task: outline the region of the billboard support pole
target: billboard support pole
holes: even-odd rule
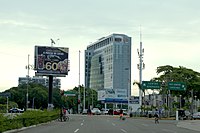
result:
[[[49,75],[49,92],[48,96],[49,94],[48,99],[48,108],[49,110],[53,109],[54,105],[53,107],[52,100],[52,95],[53,81],[53,76],[51,75]],[[54,43],[55,44],[54,40],[53,39],[49,39],[51,40],[51,46],[52,48]]]
[[[48,109],[53,109],[54,105],[53,107],[52,100],[52,96],[53,82],[53,76],[51,75],[49,75],[49,91],[48,95],[49,93],[48,100]]]

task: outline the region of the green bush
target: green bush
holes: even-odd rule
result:
[[[0,133],[4,131],[15,129],[20,129],[18,128],[26,127],[39,124],[42,123],[48,122],[54,120],[58,118],[59,114],[59,110],[47,111],[42,111],[38,110],[40,111],[27,111],[20,115],[18,115],[12,119],[11,119],[7,117],[2,116],[4,115],[0,115]]]

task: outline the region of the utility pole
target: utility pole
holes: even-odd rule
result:
[[[191,93],[191,99],[192,97],[191,106],[191,115],[193,115],[194,111],[194,107],[193,102],[194,104],[194,97],[193,99],[194,95],[194,92],[192,88]]]
[[[141,27],[140,28],[140,49],[137,49],[138,54],[139,58],[139,62],[138,66],[139,72],[139,81],[141,87],[142,85],[142,71],[145,67],[145,64],[143,62],[144,48],[142,48],[142,40]],[[140,87],[139,94],[139,102],[141,108],[142,105],[142,90]],[[145,92],[144,95],[145,97]]]
[[[78,106],[78,112],[80,115],[80,105],[81,101],[79,100],[81,100],[80,95],[81,95],[80,90],[80,49],[79,51],[79,84],[78,93],[79,91],[78,98],[78,103],[79,101]]]
[[[84,89],[84,94],[83,97],[84,95],[83,101],[84,99],[83,104],[83,109],[85,109],[85,85],[83,89]]]
[[[28,53],[28,58],[27,71],[27,88],[26,101],[26,109],[28,109],[28,102],[29,104],[28,97],[28,93],[29,79],[29,68],[30,70],[29,65],[29,57],[30,55]]]
[[[26,109],[28,109],[28,101],[29,103],[28,98],[28,92],[29,78],[29,68],[30,70],[29,65],[29,57],[30,55],[28,53],[28,58],[27,71],[27,81],[26,94]]]

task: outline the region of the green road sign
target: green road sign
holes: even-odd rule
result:
[[[76,93],[71,91],[64,91],[64,95],[67,96],[76,96]]]
[[[160,82],[148,81],[142,81],[142,89],[160,89],[161,85],[161,83]]]
[[[168,82],[168,90],[175,90],[182,91],[186,90],[186,84],[183,82]]]

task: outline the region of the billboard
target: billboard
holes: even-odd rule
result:
[[[101,89],[103,90],[98,90],[98,101],[112,102],[117,103],[127,103],[127,90],[125,89]]]
[[[51,75],[60,77],[64,77],[64,76],[68,75],[69,68],[69,64],[68,55],[69,49],[64,47],[57,47],[39,46],[35,46],[35,52],[34,59],[35,57],[34,64],[34,68],[36,71],[36,75],[46,76]]]

